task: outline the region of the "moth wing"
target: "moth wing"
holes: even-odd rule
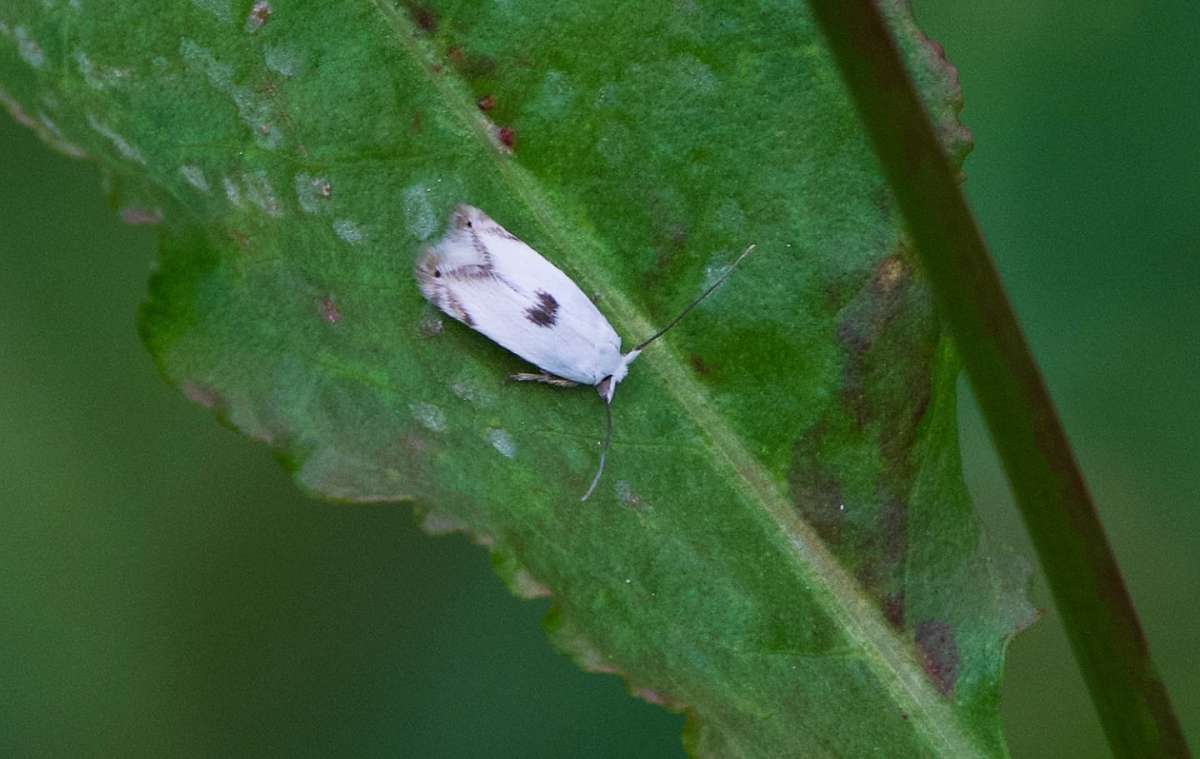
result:
[[[449,315],[550,374],[594,386],[620,366],[620,339],[603,315],[572,280],[542,256],[476,208],[460,205],[452,215],[449,231],[438,244],[428,249],[416,268],[423,295]]]

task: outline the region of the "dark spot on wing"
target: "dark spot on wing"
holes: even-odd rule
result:
[[[471,316],[462,304],[453,293],[447,290],[445,293],[446,300],[446,304],[449,308],[449,312],[460,321],[469,327],[474,327],[474,322]]]
[[[553,296],[547,292],[539,290],[536,294],[539,300],[538,305],[526,309],[526,318],[539,327],[550,327],[556,325],[556,315],[559,305]]]
[[[481,266],[490,271],[493,267],[493,263],[491,253],[486,244],[481,237],[478,231],[470,220],[466,220],[466,225],[470,232],[474,249],[479,255],[484,262]]]
[[[497,237],[510,240],[515,240],[519,241],[518,237],[497,224],[488,227],[485,231]]]

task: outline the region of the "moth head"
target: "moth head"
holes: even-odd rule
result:
[[[427,246],[419,255],[414,268],[415,276],[423,295],[428,299],[434,300],[442,278],[446,269],[444,257],[439,254],[438,246]]]
[[[465,204],[457,204],[451,217],[450,229],[463,231],[471,229],[479,229],[494,226],[495,222],[485,213],[478,208]]]

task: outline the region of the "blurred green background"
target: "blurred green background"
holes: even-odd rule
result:
[[[431,539],[416,531],[408,507],[330,505],[302,497],[265,447],[241,439],[162,382],[137,337],[134,320],[156,244],[154,228],[123,226],[104,204],[95,167],[52,154],[6,116],[0,121],[0,754],[17,756],[306,755],[453,757],[680,757],[681,718],[626,696],[616,677],[583,674],[546,644],[539,627],[547,603],[517,601],[491,576],[486,553],[459,537]],[[1200,509],[1200,394],[1196,377],[1200,362],[1200,59],[1194,52],[1200,9],[1191,2],[1028,2],[916,0],[918,19],[960,69],[976,150],[967,162],[967,189],[1104,515],[1159,663],[1193,745],[1200,741]],[[1016,757],[1098,756],[1106,748],[1040,577],[1033,592],[1046,617],[1013,644],[1004,692],[1006,732]],[[1000,539],[1033,557],[973,403],[963,392],[964,467],[979,508]]]

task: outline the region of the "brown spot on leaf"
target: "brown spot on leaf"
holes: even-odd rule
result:
[[[248,234],[241,230],[233,229],[228,232],[229,236],[242,252],[248,251],[250,247],[250,239]]]
[[[789,472],[789,482],[793,501],[805,520],[814,527],[823,540],[835,546],[840,540],[846,513],[841,484],[825,453],[827,430],[824,424],[819,424],[799,438],[793,449],[793,460]]]
[[[927,675],[938,690],[944,695],[950,695],[954,688],[959,662],[959,658],[952,628],[946,622],[939,620],[929,620],[919,624],[915,630],[914,639],[922,658],[922,665]]]
[[[904,582],[903,563],[908,548],[907,517],[907,502],[880,489],[878,512],[874,524],[864,525],[860,537],[858,551],[863,558],[856,571],[859,581],[879,599],[884,606],[885,616],[889,616],[888,605],[891,600],[897,601],[899,618],[903,620]]]
[[[422,131],[423,127],[421,112],[419,110],[415,110],[411,119],[409,127],[410,133],[417,134]]]
[[[900,248],[877,265],[868,282],[845,308],[837,325],[837,338],[847,355],[843,369],[841,394],[857,425],[862,429],[875,420],[877,408],[892,408],[896,406],[894,394],[901,391],[918,402],[929,394],[930,359],[935,341],[934,322],[929,312],[927,289],[914,281],[911,269],[905,261],[905,250]],[[902,443],[907,450],[910,439],[905,439]]]
[[[433,11],[427,7],[415,4],[409,4],[409,14],[414,24],[425,33],[431,34],[435,32],[437,27],[437,19]]]
[[[447,57],[450,63],[462,74],[470,78],[476,78],[486,76],[494,72],[497,66],[496,60],[490,56],[479,54],[470,54],[460,45],[456,45],[449,48],[447,52]]]
[[[711,368],[707,362],[702,357],[697,354],[689,354],[689,362],[693,369],[697,373],[701,375],[707,375],[711,372]]]
[[[477,101],[477,105],[480,110],[486,112],[490,111],[495,107],[496,101],[494,95],[489,94],[482,97]]]
[[[905,598],[903,589],[890,594],[884,598],[883,607],[885,617],[892,626],[897,629],[903,629],[905,617]]]

